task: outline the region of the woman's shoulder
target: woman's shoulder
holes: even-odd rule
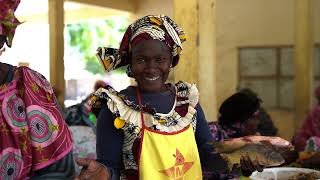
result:
[[[51,85],[47,79],[41,73],[37,72],[37,71],[25,66],[15,67],[14,65],[14,78],[17,79],[22,79],[24,85],[29,86],[33,86],[34,88],[36,84],[37,86],[37,87],[42,89],[47,92],[47,93],[52,94],[54,93]]]
[[[175,84],[176,87],[185,88],[192,88],[190,87],[196,88],[196,84],[195,83],[191,83],[183,81],[179,81],[176,83]]]
[[[186,82],[180,81],[179,82],[175,84],[175,85],[177,92],[177,100],[187,100],[189,104],[195,108],[199,101],[199,92],[195,84],[191,84]]]
[[[28,73],[34,75],[36,75],[42,78],[45,78],[42,74],[37,71],[26,66],[13,66],[15,73]]]
[[[111,86],[107,86],[103,88],[100,88],[95,92],[93,94],[90,100],[89,99],[89,104],[94,108],[100,109],[104,103],[113,114],[117,113],[116,114],[120,111],[124,109],[130,109],[128,108],[138,109],[138,107],[134,105],[131,101],[128,101],[127,95],[132,94],[134,91],[133,87],[130,86],[123,90],[119,92],[112,87]]]
[[[128,86],[128,87],[120,91],[119,92],[120,95],[127,96],[131,96],[135,95],[136,86]]]

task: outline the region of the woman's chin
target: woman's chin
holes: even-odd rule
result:
[[[165,84],[163,83],[159,83],[160,82],[156,83],[144,83],[144,84],[139,86],[141,91],[146,92],[161,92],[166,90],[165,88]]]

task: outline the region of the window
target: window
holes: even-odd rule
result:
[[[280,46],[276,47],[251,47],[239,48],[239,88],[249,88],[255,91],[263,101],[264,107],[271,108],[292,109],[294,106],[294,71],[293,50],[293,46]],[[315,45],[314,66],[314,75],[315,79],[314,83],[314,87],[317,87],[320,83],[320,45]]]

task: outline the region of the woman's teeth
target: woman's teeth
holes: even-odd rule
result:
[[[158,77],[151,77],[153,78],[149,77],[145,77],[146,80],[150,81],[154,81],[160,78],[160,76],[156,76]]]

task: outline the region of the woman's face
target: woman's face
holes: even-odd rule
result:
[[[132,47],[132,61],[131,68],[133,76],[138,83],[140,90],[147,92],[160,92],[166,90],[165,83],[168,77],[169,72],[172,60],[171,52],[169,48],[165,43],[158,40],[145,40],[140,42]]]
[[[254,135],[258,135],[258,126],[260,122],[259,118],[255,116],[252,117],[243,123],[242,124],[242,134],[243,136]]]

